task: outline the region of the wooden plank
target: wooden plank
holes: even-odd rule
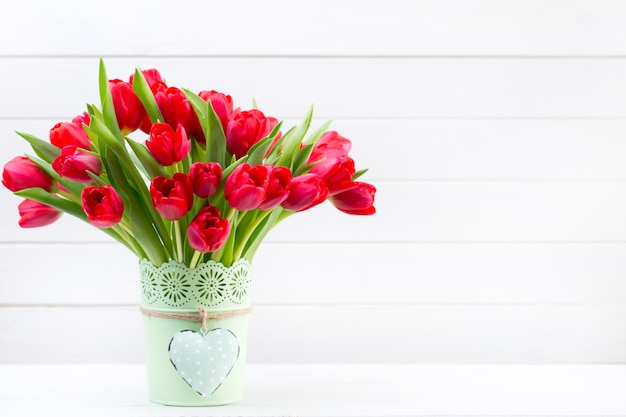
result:
[[[626,329],[622,323],[626,308],[625,304],[591,305],[491,305],[321,306],[257,306],[251,314],[248,357],[248,363],[616,363],[626,361]],[[144,354],[141,316],[136,307],[110,307],[0,307],[0,332],[4,335],[0,363],[142,363]]]
[[[110,78],[126,78],[136,67],[159,68],[170,84],[196,90],[213,89],[231,94],[237,106],[249,108],[255,96],[262,111],[280,118],[302,118],[311,104],[315,104],[316,116],[322,119],[485,118],[626,118],[626,59],[490,59],[480,58],[462,59],[412,58],[386,59],[364,58],[345,59],[303,58],[136,58],[108,58],[106,62]],[[0,103],[0,113],[5,118],[38,118],[69,119],[84,110],[86,104],[98,101],[97,81],[98,59],[84,58],[0,58],[3,75],[0,82],[3,99]]]
[[[368,167],[369,171],[366,177],[372,181],[383,180],[563,180],[626,180],[626,120],[458,120],[374,119],[360,120],[341,119],[333,121],[331,128],[353,141],[351,154],[359,167]],[[0,119],[0,137],[6,138],[0,144],[0,154],[6,161],[14,156],[32,152],[25,141],[15,134],[15,130],[28,132],[47,140],[49,129],[55,124],[56,120]],[[296,119],[286,119],[285,123],[291,126],[298,123]],[[312,126],[319,126],[325,121],[316,119]],[[136,135],[136,139],[145,140],[144,136]]]
[[[254,262],[253,304],[257,305],[360,304],[521,304],[626,303],[626,279],[623,273],[626,268],[626,244],[387,244],[278,244],[268,243],[261,248]],[[137,304],[140,299],[138,261],[120,245],[40,245],[1,245],[0,271],[0,305],[106,305]]]
[[[328,202],[309,210],[290,217],[277,226],[265,239],[270,242],[353,242],[358,243],[401,242],[547,242],[622,241],[626,239],[626,182],[551,182],[521,181],[517,182],[425,181],[387,182],[379,181],[374,183],[378,190],[376,200],[377,214],[373,216],[351,216],[340,212]],[[17,226],[18,215],[16,207],[20,200],[4,190],[7,203],[0,206],[0,228],[3,232],[1,242],[108,242],[113,240],[97,229],[68,215],[48,227],[24,230]]]
[[[621,18],[626,11],[624,2],[610,0],[563,0],[508,2],[484,0],[407,1],[403,0],[377,1],[319,1],[309,6],[283,0],[276,0],[260,3],[250,0],[219,3],[194,1],[173,7],[165,0],[128,2],[112,0],[95,13],[75,0],[65,0],[51,3],[28,0],[0,6],[0,54],[18,56],[42,55],[47,56],[113,55],[174,56],[246,55],[263,56],[286,55],[304,56],[317,55],[335,56],[494,55],[520,56],[537,55],[586,55],[595,56],[626,54],[626,32]],[[156,30],[154,24],[165,17],[172,23],[168,31]]]
[[[623,392],[626,387],[626,367],[621,365],[469,365],[380,364],[247,364],[243,400],[215,410],[223,417],[299,416],[306,417],[332,416],[337,417],[397,417],[434,415],[457,416],[479,415],[500,416],[612,416],[623,415],[626,405]],[[0,365],[0,385],[5,387],[0,393],[0,411],[3,415],[18,417],[45,415],[49,417],[148,417],[180,417],[183,411],[178,407],[168,407],[148,402],[145,365],[89,365]],[[185,408],[185,414],[204,415],[210,411],[197,408]]]

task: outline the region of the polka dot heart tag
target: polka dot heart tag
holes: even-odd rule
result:
[[[239,355],[239,344],[235,335],[230,330],[218,328],[210,331],[202,331],[184,330],[175,334],[169,345],[169,356],[171,362],[183,380],[204,398],[208,397],[219,388],[232,369]]]

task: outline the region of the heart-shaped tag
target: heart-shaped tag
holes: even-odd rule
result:
[[[169,354],[170,360],[179,374],[187,384],[202,396],[206,398],[218,389],[230,372],[239,355],[239,344],[235,335],[227,329],[218,328],[207,332],[198,332],[191,330],[184,330],[175,334],[169,344]]]

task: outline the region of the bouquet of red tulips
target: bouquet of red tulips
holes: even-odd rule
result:
[[[99,78],[100,106],[87,104],[87,111],[70,121],[57,123],[50,131],[49,142],[27,133],[17,132],[32,146],[35,156],[17,156],[4,166],[2,184],[24,200],[19,206],[20,227],[38,227],[54,223],[64,211],[106,232],[140,257],[147,259],[157,266],[172,259],[192,267],[210,259],[229,265],[241,257],[250,261],[263,239],[274,226],[294,213],[309,209],[327,200],[347,214],[368,215],[374,213],[375,186],[355,180],[366,171],[356,171],[354,161],[349,156],[351,142],[334,131],[328,131],[329,122],[308,135],[313,110],[296,126],[284,131],[282,123],[257,109],[243,110],[234,107],[231,96],[215,91],[193,92],[166,84],[157,70],[136,70],[128,82],[117,79],[109,80],[101,60]],[[145,142],[132,139],[139,131],[147,135]]]

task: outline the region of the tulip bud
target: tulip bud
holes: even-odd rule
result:
[[[210,102],[214,110],[220,121],[222,129],[225,132],[233,113],[233,101],[231,96],[212,90],[210,91],[201,91],[198,95],[204,100]],[[205,143],[206,141],[200,124],[198,123],[195,136],[200,143]]]
[[[73,145],[87,150],[91,150],[91,141],[81,124],[84,123],[84,119],[79,116],[73,120],[77,122],[59,122],[50,130],[49,134],[50,142],[51,144],[60,148]]]
[[[189,154],[191,147],[191,143],[187,136],[185,129],[182,125],[178,126],[175,132],[170,125],[163,123],[155,123],[150,130],[150,139],[145,142],[148,149],[157,161],[164,166],[169,166],[179,162],[185,158]]]
[[[88,125],[90,124],[90,117],[88,113],[87,112],[83,112],[83,114],[77,116],[72,119],[72,123],[79,125],[77,126],[82,126],[83,124]]]
[[[290,186],[292,177],[291,171],[287,167],[279,166],[265,165],[268,169],[268,179],[265,191],[265,199],[257,208],[261,210],[269,210],[281,204],[289,195]]]
[[[193,203],[193,188],[190,177],[183,173],[177,173],[171,178],[167,178],[160,176],[155,177],[151,182],[150,187],[150,192],[153,205],[163,218],[174,221],[180,219],[190,211]]]
[[[334,157],[347,157],[351,147],[351,141],[341,136],[335,131],[329,131],[324,133],[316,143],[308,160],[307,164],[311,164],[322,159]]]
[[[127,135],[133,132],[139,128],[147,114],[145,109],[130,84],[119,79],[109,80],[110,90],[117,121],[120,129],[123,135]]]
[[[329,192],[324,181],[316,175],[311,173],[298,176],[292,179],[289,196],[281,205],[284,209],[297,212],[309,209],[325,201],[328,196]]]
[[[228,220],[222,217],[218,208],[211,206],[206,206],[199,212],[189,225],[187,231],[187,236],[191,247],[196,250],[204,253],[217,251],[223,246],[228,238],[230,231],[230,224]]]
[[[124,205],[122,199],[114,188],[108,184],[100,187],[92,186],[85,187],[81,193],[82,207],[90,222],[95,226],[101,228],[105,228],[113,226],[120,222],[124,211]]]
[[[232,116],[233,110],[233,101],[231,96],[212,90],[210,91],[202,91],[198,94],[202,99],[206,101],[210,101],[214,111],[220,120],[223,129],[225,130],[228,122]]]
[[[262,165],[250,166],[249,164],[243,163],[234,170],[225,182],[224,194],[225,198],[233,208],[242,211],[252,210],[257,208],[266,199],[266,190],[269,178],[269,171],[267,166]]]
[[[208,198],[216,192],[222,178],[222,169],[219,163],[213,162],[204,163],[200,162],[196,162],[191,165],[189,175],[192,181],[194,193],[201,198]]]
[[[5,187],[14,192],[29,188],[41,188],[49,192],[53,191],[56,187],[54,179],[28,158],[23,156],[17,156],[5,164],[2,177],[2,183]]]
[[[196,131],[198,120],[196,113],[182,91],[175,87],[167,87],[163,82],[157,82],[152,87],[155,99],[163,116],[165,122],[175,129],[180,125],[184,127],[186,132],[194,133]]]
[[[87,172],[91,172],[96,175],[101,174],[102,166],[100,159],[96,156],[90,153],[85,152],[74,146],[66,146],[61,150],[61,155],[52,162],[52,168],[61,176],[79,182],[88,184],[93,181]]]
[[[371,184],[359,182],[355,182],[354,187],[346,191],[337,194],[329,198],[332,204],[341,211],[349,214],[358,215],[370,215],[375,213],[376,211],[373,205],[374,203],[376,188]]]
[[[355,173],[354,161],[348,157],[343,157],[341,158],[335,157],[320,160],[311,168],[310,172],[315,174],[324,180],[331,196],[352,188],[354,185],[352,178]]]
[[[278,122],[278,120],[272,117],[267,117],[259,110],[254,109],[252,110],[235,112],[228,124],[225,131],[228,151],[238,158],[244,157],[253,145],[269,135]]]
[[[20,217],[19,226],[23,228],[32,228],[45,226],[53,223],[60,218],[62,212],[53,207],[31,200],[26,199],[18,205],[18,209]]]

